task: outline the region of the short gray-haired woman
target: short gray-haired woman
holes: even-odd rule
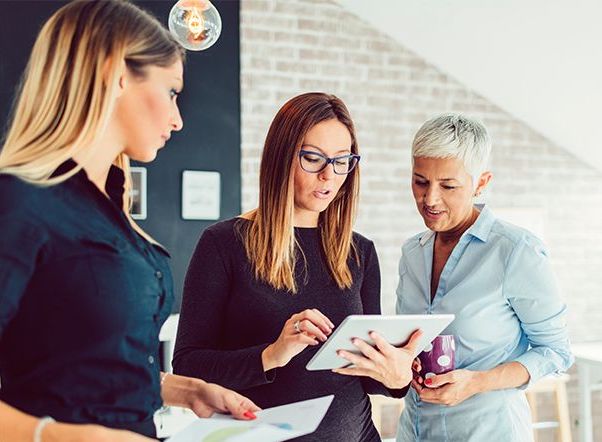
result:
[[[568,370],[574,360],[570,350],[565,318],[566,307],[560,298],[547,251],[541,241],[528,231],[497,219],[487,206],[474,204],[474,199],[485,189],[492,178],[487,166],[491,143],[487,130],[480,122],[462,115],[450,113],[428,120],[417,132],[412,147],[413,164],[412,189],[418,210],[428,230],[409,239],[403,246],[399,269],[397,314],[424,314],[453,313],[457,317],[443,333],[454,335],[456,340],[455,371],[424,380],[416,378],[407,396],[397,435],[397,441],[532,441],[531,417],[523,389],[543,376]]]

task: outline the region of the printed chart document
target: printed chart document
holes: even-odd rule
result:
[[[316,430],[327,411],[335,395],[330,395],[314,399],[284,405],[263,410],[255,413],[258,418],[252,421],[236,420],[230,416],[220,415],[206,419],[199,419],[166,441],[168,442],[279,442],[311,433]]]

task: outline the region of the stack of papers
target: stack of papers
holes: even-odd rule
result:
[[[278,442],[309,434],[315,431],[326,413],[334,397],[332,394],[324,397],[293,403],[256,412],[257,419],[250,421],[236,420],[230,416],[220,415],[206,419],[199,419],[166,441],[169,442]]]

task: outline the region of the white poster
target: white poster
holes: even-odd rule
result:
[[[130,212],[133,219],[139,220],[143,220],[147,218],[147,171],[145,167],[131,167],[130,169],[132,181],[132,186],[130,190],[131,200],[132,202]]]
[[[183,172],[182,183],[182,218],[186,220],[218,220],[220,217],[221,185],[220,172],[196,171],[187,170]]]

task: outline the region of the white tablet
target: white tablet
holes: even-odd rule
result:
[[[331,336],[323,344],[306,366],[306,370],[324,370],[344,367],[350,365],[349,361],[337,355],[337,350],[343,349],[358,354],[359,350],[350,342],[353,337],[361,338],[373,346],[374,342],[368,336],[369,332],[374,331],[378,333],[393,345],[398,346],[406,342],[414,330],[421,329],[423,333],[418,344],[416,355],[420,353],[426,346],[450,324],[456,315],[451,314],[440,314],[438,315],[350,315],[336,328]]]

